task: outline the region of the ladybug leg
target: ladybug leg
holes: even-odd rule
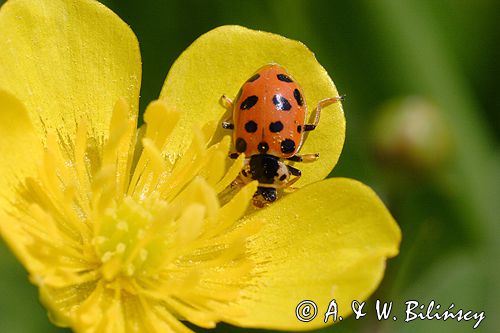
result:
[[[287,168],[290,174],[294,176],[296,176],[295,177],[284,185],[284,190],[287,192],[291,192],[295,190],[296,189],[291,186],[299,180],[301,176],[301,172],[300,170],[289,165],[287,165]]]
[[[311,131],[315,129],[319,123],[321,110],[326,107],[330,105],[339,101],[343,101],[345,96],[337,96],[335,97],[329,98],[321,100],[318,104],[315,110],[315,115],[313,124],[305,124],[304,127],[304,131]]]
[[[301,170],[298,169],[289,165],[286,165],[287,168],[291,175],[292,174],[293,176],[300,177],[301,175]]]
[[[231,99],[224,95],[222,95],[221,98],[221,104],[228,110],[232,110],[233,106],[233,102]],[[233,124],[229,121],[231,120],[231,116],[222,122],[222,127],[225,129],[234,129],[234,124]]]
[[[284,191],[288,193],[295,191],[298,188],[293,187],[292,185],[296,183],[301,177],[300,176],[296,176],[296,177],[289,181],[284,187]]]
[[[225,95],[222,95],[221,98],[221,102],[224,107],[229,110],[231,110],[233,107],[233,101]]]
[[[313,154],[309,154],[295,155],[291,157],[290,157],[286,159],[292,161],[297,162],[312,162],[316,161],[319,157],[319,153],[311,153]]]
[[[286,186],[286,188],[293,190],[294,190],[296,189],[291,186],[299,180],[302,177],[298,176],[288,182]]]

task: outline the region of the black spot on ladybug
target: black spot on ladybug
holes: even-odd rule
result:
[[[293,82],[291,78],[284,74],[278,74],[277,76],[278,80],[285,82]]]
[[[284,127],[282,122],[281,121],[277,121],[275,122],[271,122],[269,126],[270,131],[273,133],[277,133],[281,131]]]
[[[258,97],[254,95],[247,97],[240,105],[240,109],[243,110],[247,110],[254,106],[257,102],[258,101]]]
[[[303,126],[299,125],[297,127],[297,132],[300,133],[302,132],[302,127]]]
[[[297,89],[295,89],[293,93],[294,97],[297,102],[298,105],[301,106],[303,105],[303,99],[301,94],[299,90]]]
[[[253,82],[260,78],[260,76],[258,73],[254,75],[247,80],[248,83]]]
[[[291,109],[291,105],[287,99],[281,95],[279,94],[277,94],[273,96],[273,102],[276,107],[277,110],[289,111]]]
[[[263,142],[259,143],[257,148],[260,153],[264,154],[269,150],[269,146],[266,142]]]
[[[238,138],[236,141],[235,145],[236,149],[239,153],[246,151],[247,145],[246,141],[242,138]]]
[[[287,177],[287,175],[286,174],[282,174],[284,175],[280,176],[279,180],[282,181],[284,181]]]
[[[249,133],[255,133],[257,131],[257,127],[258,127],[256,122],[252,121],[248,121],[245,125],[245,130]]]
[[[295,143],[293,140],[289,139],[286,139],[281,142],[281,151],[286,154],[291,153],[295,150]]]

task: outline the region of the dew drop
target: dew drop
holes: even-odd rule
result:
[[[113,254],[109,251],[107,251],[107,253],[106,251],[102,257],[101,256],[101,261],[104,263],[108,262],[111,258]]]
[[[132,276],[135,272],[135,266],[131,263],[127,265],[126,272],[128,276]]]
[[[117,244],[116,249],[117,253],[124,253],[126,249],[126,245],[125,244],[121,242],[122,243]]]
[[[117,224],[117,229],[125,231],[128,231],[128,223],[124,221],[122,221]]]
[[[145,249],[141,249],[139,253],[139,256],[142,261],[145,261],[147,259],[148,255],[148,251]]]

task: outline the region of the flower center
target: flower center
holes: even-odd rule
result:
[[[230,143],[228,138],[215,145],[207,147],[210,138],[206,138],[202,131],[194,131],[194,139],[189,149],[176,160],[168,161],[161,149],[175,123],[176,114],[168,111],[161,102],[154,102],[148,109],[145,116],[148,127],[142,139],[141,154],[136,154],[136,132],[134,119],[129,118],[126,104],[119,102],[115,108],[108,139],[91,137],[86,121],[80,122],[75,139],[69,139],[55,133],[48,133],[44,155],[38,176],[26,180],[20,189],[20,198],[15,206],[26,218],[20,223],[27,253],[35,259],[29,268],[44,297],[49,299],[58,310],[70,317],[80,312],[90,311],[84,304],[103,297],[135,304],[141,307],[158,307],[203,327],[212,327],[219,319],[217,304],[230,301],[238,296],[238,286],[250,276],[253,265],[246,252],[246,241],[258,231],[258,225],[240,225],[236,222],[245,212],[256,188],[256,184],[249,184],[233,196],[221,199],[221,195],[239,173],[243,163],[243,157],[230,164],[227,157]],[[72,295],[56,301],[63,291]]]
[[[94,239],[96,252],[102,263],[102,273],[104,278],[109,281],[114,279],[119,273],[129,277],[144,271],[147,266],[152,264],[151,255],[148,261],[149,252],[152,250],[156,252],[164,252],[164,249],[152,249],[147,245],[152,241],[145,236],[149,235],[154,223],[156,212],[166,202],[158,202],[158,204],[138,203],[129,197],[125,197],[117,209],[108,209],[101,218],[101,229]]]

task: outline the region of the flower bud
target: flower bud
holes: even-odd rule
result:
[[[380,107],[373,122],[372,132],[373,148],[376,159],[386,167],[400,171],[415,173],[421,175],[438,171],[449,158],[452,152],[452,142],[450,129],[439,109],[427,99],[420,97],[406,97],[390,101]]]

